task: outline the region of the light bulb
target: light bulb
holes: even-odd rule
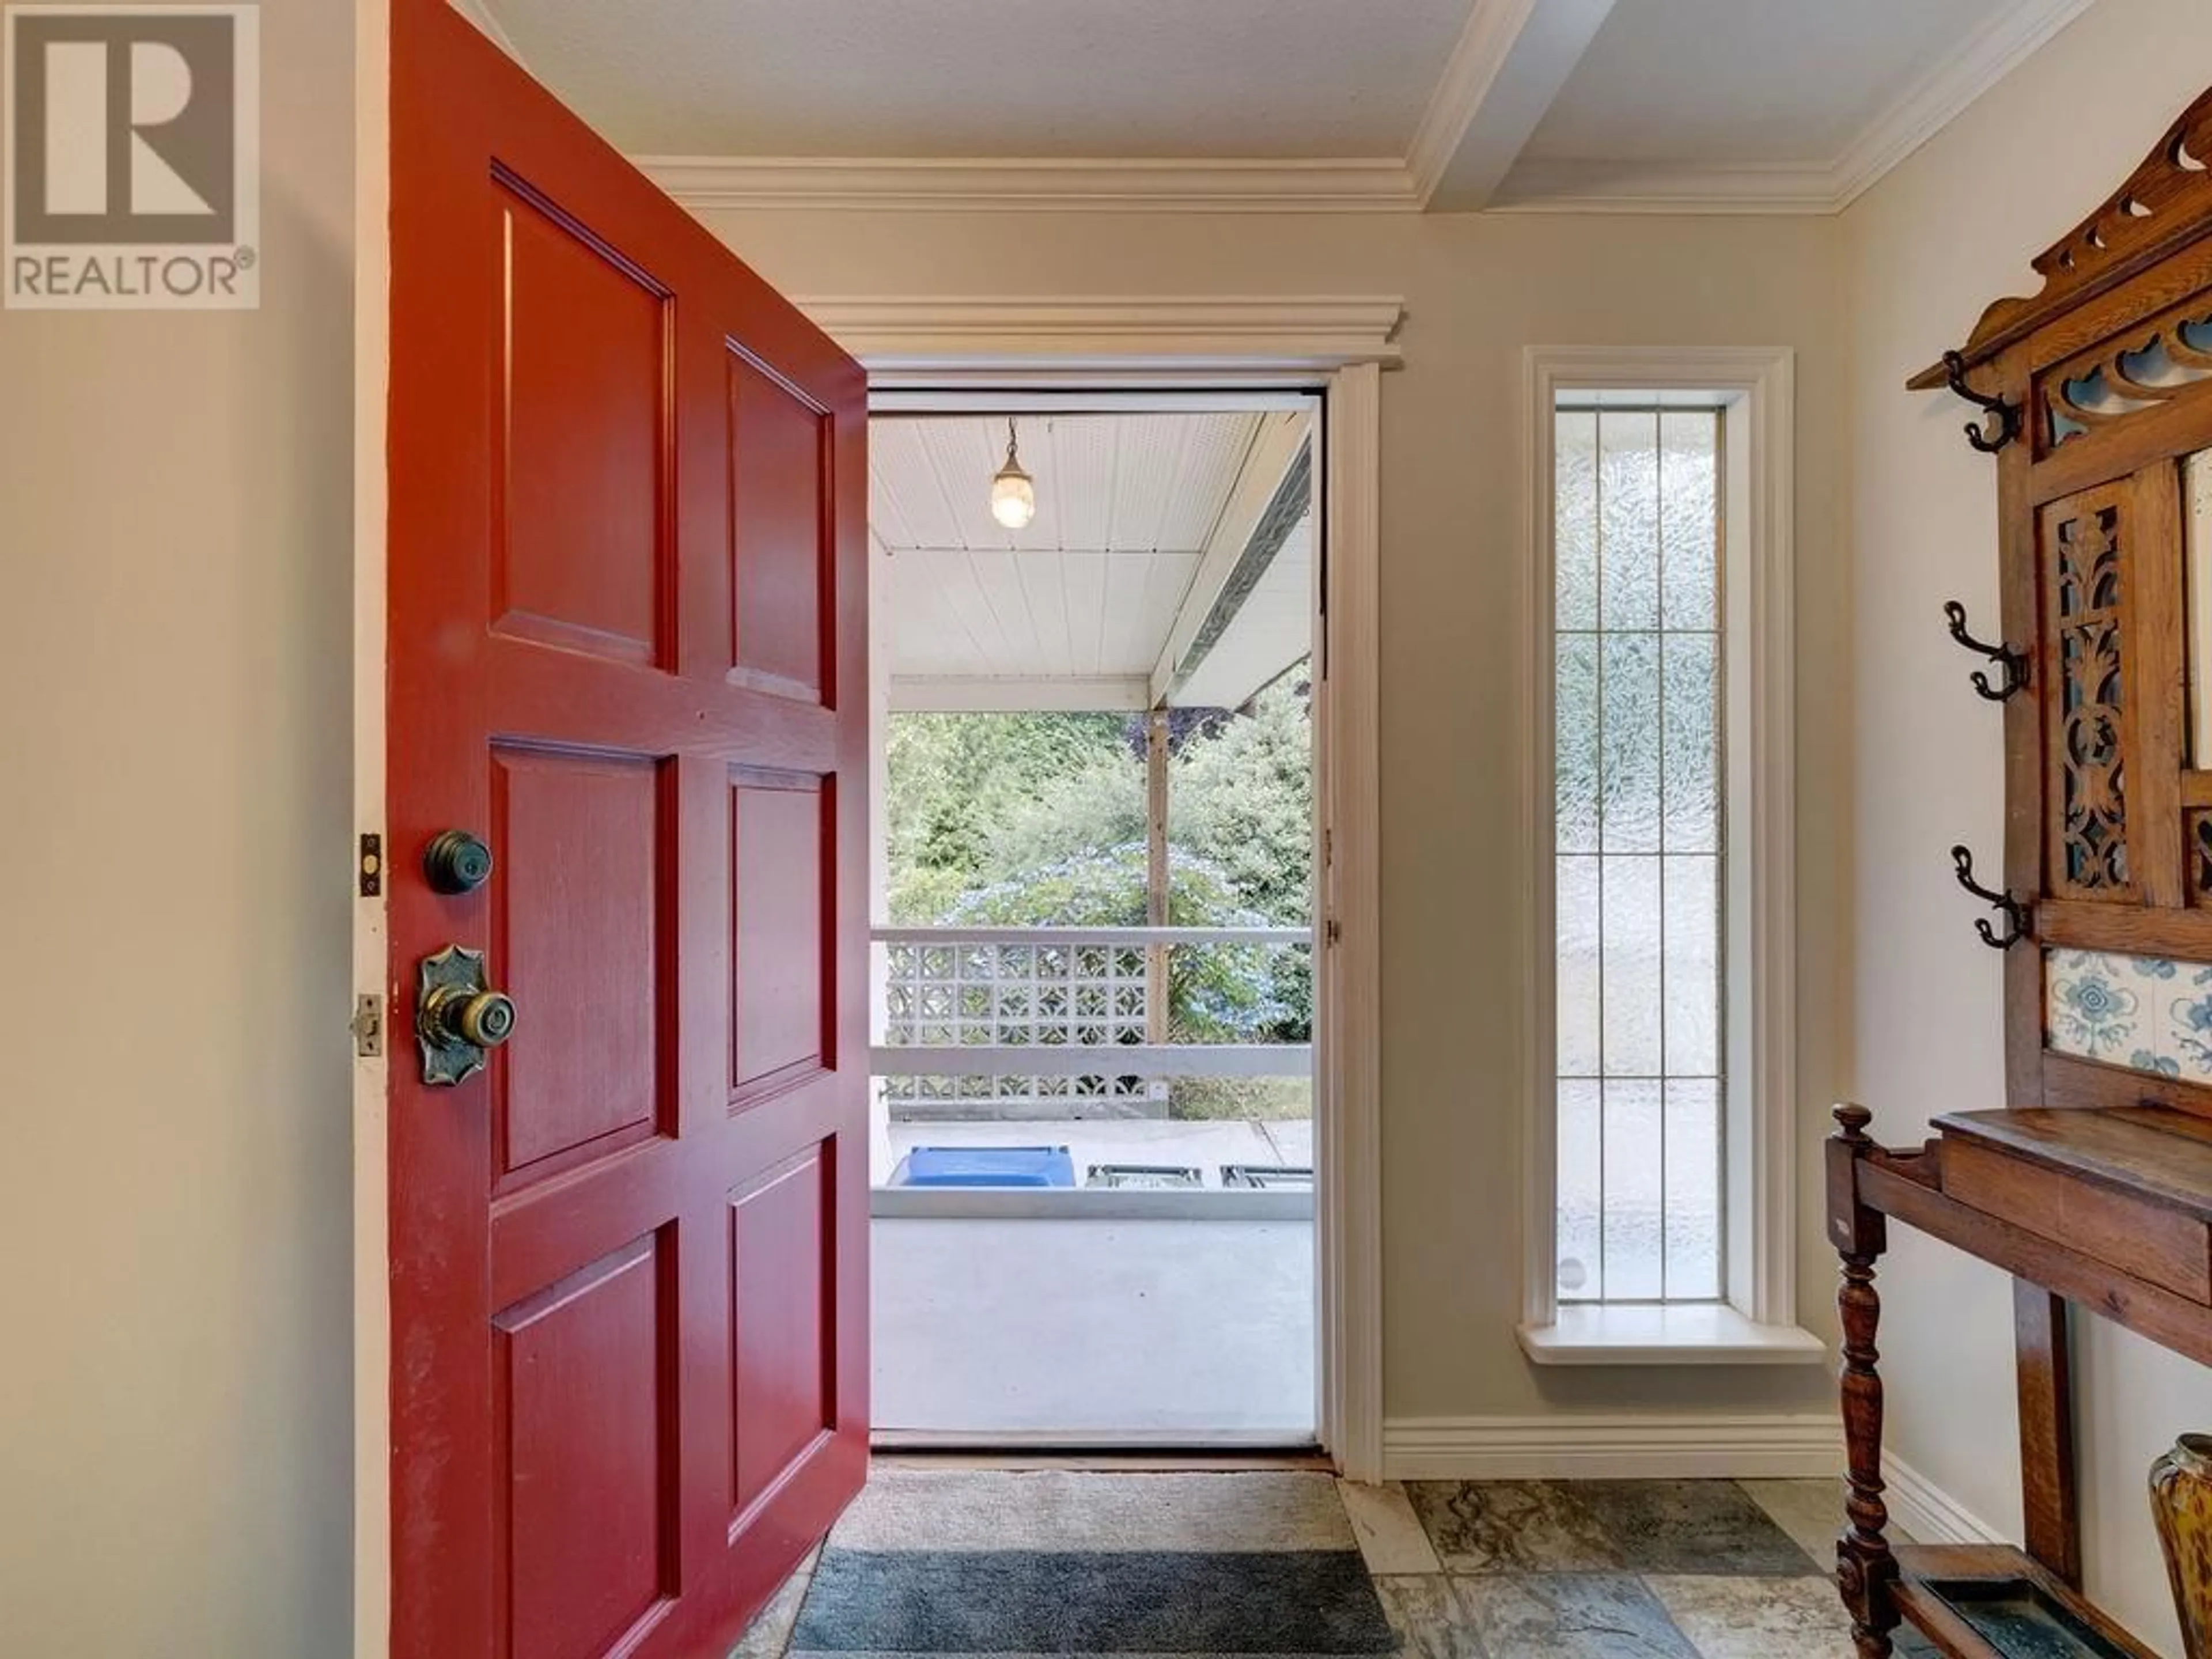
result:
[[[1018,531],[1026,527],[1034,519],[1036,504],[1033,479],[1020,465],[1018,453],[1018,438],[1012,419],[1008,422],[1009,442],[1005,465],[994,477],[991,497],[991,511],[995,520],[1006,529]]]
[[[1031,477],[1017,468],[1008,468],[994,477],[991,498],[991,510],[995,521],[1009,530],[1020,530],[1030,525],[1036,514],[1036,496]]]

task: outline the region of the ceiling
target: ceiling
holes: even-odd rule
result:
[[[1257,580],[1224,604],[1221,598],[1261,514],[1305,438],[1304,414],[1188,411],[1168,413],[1022,415],[1018,421],[1022,462],[1035,477],[1038,513],[1026,529],[1006,531],[988,513],[990,482],[1006,456],[1006,422],[1000,416],[878,416],[870,421],[871,526],[885,588],[877,611],[896,708],[1144,708],[1162,699],[1177,706],[1236,706],[1306,653],[1311,627],[1310,543],[1294,532]],[[1188,646],[1216,609],[1234,616],[1194,663]],[[1298,595],[1291,611],[1281,605],[1286,587]]]
[[[1040,205],[1298,208],[1834,210],[1925,139],[2094,0],[454,0],[611,138],[695,204]]]
[[[1524,159],[1622,161],[1825,163],[1842,154],[1930,64],[2016,7],[2010,0],[1853,0],[1847,5],[1769,0],[1620,0],[1523,149]]]
[[[649,6],[593,0],[492,0],[496,13],[533,69],[557,85],[591,88],[589,114],[619,146],[641,154],[793,156],[1320,156],[1404,153],[1436,75],[1466,21],[1469,0],[653,0]]]

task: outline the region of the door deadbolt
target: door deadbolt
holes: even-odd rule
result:
[[[484,1066],[489,1051],[504,1043],[514,1031],[518,1013],[511,998],[489,986],[482,952],[453,945],[422,960],[418,971],[416,1033],[422,1054],[422,1081],[429,1086],[449,1086],[460,1083]]]
[[[426,876],[435,892],[449,895],[465,894],[481,886],[492,872],[495,862],[489,848],[479,837],[461,830],[447,830],[433,837],[424,850],[423,862]]]

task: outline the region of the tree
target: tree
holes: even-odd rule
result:
[[[961,893],[990,877],[994,846],[1015,811],[1048,789],[1065,789],[1069,778],[1116,747],[1123,722],[1112,714],[922,714],[893,715],[886,735],[891,921],[911,924],[933,923]]]
[[[1146,921],[1145,716],[1036,714],[895,715],[889,737],[891,920],[913,926],[942,922],[1140,926]],[[1312,763],[1310,681],[1287,675],[1257,697],[1247,715],[1219,710],[1175,710],[1170,737],[1170,918],[1183,925],[1304,925],[1312,915]],[[1265,963],[1220,949],[1177,951],[1172,1003],[1195,1040],[1225,1040],[1207,1032],[1238,1030],[1241,1040],[1307,1041],[1311,1029],[1310,953],[1245,947]]]
[[[1312,918],[1313,767],[1310,682],[1285,676],[1256,698],[1249,716],[1224,721],[1214,735],[1187,745],[1177,761],[1170,785],[1170,838],[1176,844],[1193,849],[1224,869],[1241,902],[1273,924],[1301,924]]]

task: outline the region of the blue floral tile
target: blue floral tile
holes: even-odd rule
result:
[[[2140,1038],[2143,1027],[2143,1000],[2135,988],[2134,959],[2075,951],[2052,951],[2046,956],[2046,1006],[2051,1046],[2060,1052],[2098,1060],[2116,1060]]]
[[[2100,952],[2055,949],[2045,954],[2047,1042],[2054,1052],[2107,1062],[2146,1073],[2212,1082],[2212,966]]]

